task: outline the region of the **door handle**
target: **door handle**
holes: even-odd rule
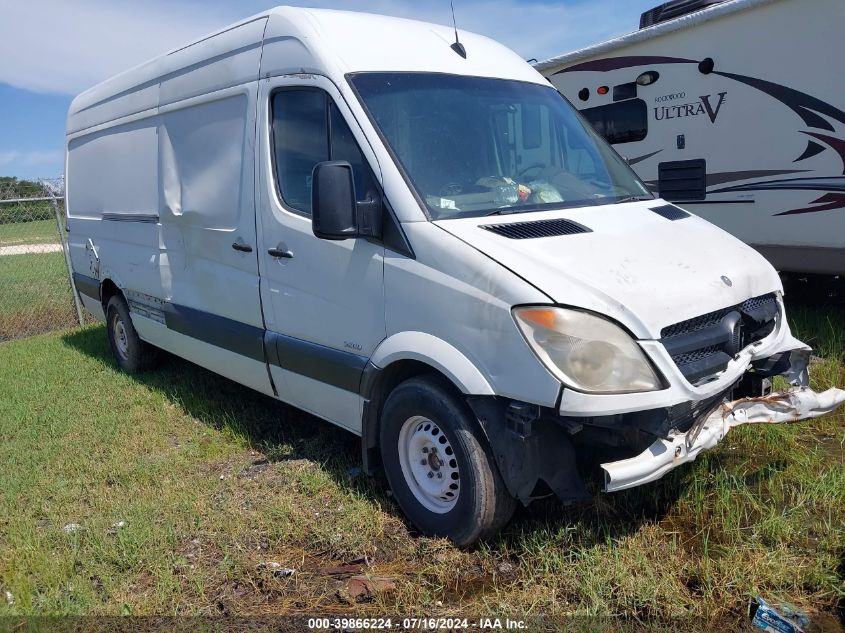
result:
[[[275,258],[293,258],[293,253],[289,250],[282,250],[278,248],[268,248],[268,254]]]
[[[242,252],[249,253],[253,251],[253,248],[249,245],[238,242],[234,242],[232,245],[232,249]]]

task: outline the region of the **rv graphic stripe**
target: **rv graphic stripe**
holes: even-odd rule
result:
[[[661,56],[622,56],[588,61],[580,63],[557,72],[553,74],[561,74],[579,71],[594,71],[603,72],[620,69],[643,65],[681,63],[697,64],[698,61],[689,59]]]
[[[810,213],[845,208],[845,194],[839,193],[828,193],[814,200],[810,203],[818,206],[812,207],[807,207],[799,209],[795,209],[775,214],[776,216],[780,216]]]
[[[834,130],[830,123],[816,113],[820,113],[845,124],[845,113],[833,106],[810,95],[782,85],[756,78],[726,72],[714,71],[714,74],[726,77],[755,88],[771,96],[791,109],[803,120],[806,125],[833,132]]]
[[[810,205],[818,205],[794,209],[775,214],[775,216],[784,216],[833,210],[845,208],[845,178],[839,177],[813,177],[807,178],[784,179],[738,185],[722,188],[709,193],[767,190],[813,190],[827,192],[820,197],[812,201]]]
[[[819,144],[814,141],[810,140],[807,145],[805,151],[797,158],[792,162],[799,162],[808,159],[817,155],[822,152],[827,148]]]

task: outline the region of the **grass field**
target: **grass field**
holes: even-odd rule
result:
[[[199,614],[516,615],[619,615],[631,621],[670,621],[689,631],[692,617],[727,631],[747,621],[748,602],[756,595],[792,602],[810,613],[815,623],[838,629],[845,596],[845,418],[841,413],[797,426],[737,428],[719,448],[654,484],[567,507],[549,500],[524,509],[497,539],[467,552],[412,533],[382,482],[359,475],[360,445],[354,436],[171,356],[160,369],[133,378],[115,371],[101,325],[0,344],[0,614]],[[815,388],[845,385],[845,315],[834,309],[793,309],[796,334],[813,340],[824,358],[813,364]],[[353,572],[394,579],[395,588],[362,602],[350,597],[348,579]],[[296,570],[292,575],[273,574],[274,564]]]
[[[56,221],[52,219],[24,222],[8,224],[0,224],[0,247],[21,244],[30,244],[59,243],[59,237],[57,233]]]
[[[5,255],[0,257],[0,342],[56,329],[78,325],[63,252]]]

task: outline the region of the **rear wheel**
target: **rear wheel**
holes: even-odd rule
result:
[[[507,523],[515,508],[515,501],[508,493],[488,448],[467,407],[445,382],[435,377],[416,377],[401,383],[389,396],[383,407],[380,438],[382,458],[386,474],[396,500],[409,519],[425,534],[447,537],[459,545],[470,545],[479,539],[491,536]]]
[[[133,326],[125,299],[120,295],[114,295],[108,302],[106,312],[107,335],[113,355],[119,367],[126,372],[133,373],[148,369],[155,365],[158,358],[158,350],[153,346],[141,340]]]

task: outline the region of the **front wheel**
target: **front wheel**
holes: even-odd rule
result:
[[[426,534],[447,537],[458,545],[464,546],[494,534],[508,522],[515,508],[515,501],[508,492],[493,460],[485,439],[480,433],[467,407],[442,380],[432,377],[416,377],[403,382],[389,395],[382,410],[380,440],[382,458],[387,478],[397,502],[413,524]]]

